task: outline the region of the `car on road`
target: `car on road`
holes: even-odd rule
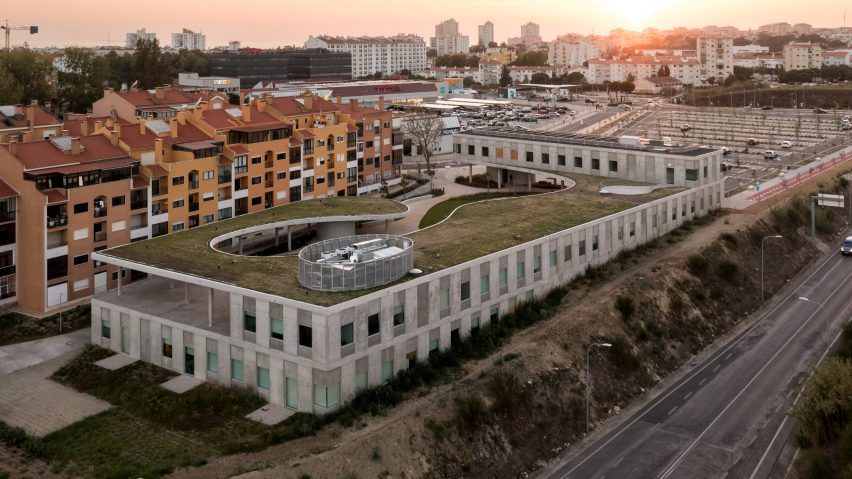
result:
[[[746,140],[746,144],[749,146],[759,145],[759,140],[758,140],[755,138],[749,138]]]
[[[765,159],[770,160],[774,159],[778,156],[776,152],[773,150],[766,150],[763,155]]]
[[[589,98],[585,98],[584,101],[586,103],[596,103],[597,101],[595,99]]]
[[[790,141],[784,140],[786,141],[781,141],[780,146],[782,148],[790,148],[793,146],[791,141]]]
[[[769,111],[770,110],[774,110],[774,107],[770,105],[766,105],[762,107],[761,110]]]
[[[681,125],[680,126],[680,131],[685,132],[690,130],[691,128],[691,126],[689,124],[685,123]]]
[[[814,111],[814,113],[819,114],[826,114],[827,112],[827,110],[820,108],[815,108]]]
[[[619,104],[618,107],[619,108],[623,110],[629,110],[631,107],[629,105],[622,103],[623,104]]]
[[[844,241],[841,246],[840,251],[842,255],[852,255],[852,236],[848,236]]]

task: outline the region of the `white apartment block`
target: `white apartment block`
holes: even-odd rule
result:
[[[491,21],[487,21],[482,25],[478,25],[478,44],[488,47],[489,43],[494,42],[494,25]]]
[[[172,33],[171,38],[171,48],[176,49],[198,50],[205,51],[206,49],[206,35],[200,33],[196,33],[187,29],[183,29],[181,33]]]
[[[551,65],[549,66],[509,66],[509,75],[513,82],[528,82],[532,81],[532,76],[538,73],[542,73],[547,75],[551,78],[556,78],[566,73],[566,68],[561,65]]]
[[[822,58],[822,66],[852,66],[852,50],[837,50],[835,51],[823,51],[821,56]]]
[[[597,59],[589,60],[586,78],[589,83],[600,84],[607,82],[622,82],[627,80],[628,76],[632,75],[634,79],[645,78],[656,76],[661,66],[665,65],[669,67],[671,77],[675,78],[685,85],[702,85],[701,64],[695,58],[675,57],[643,57],[631,57],[625,60],[609,60]]]
[[[733,46],[733,51],[734,55],[741,53],[769,53],[769,47],[753,44],[741,46]]]
[[[697,40],[697,56],[698,60],[701,65],[701,79],[702,83],[706,83],[709,78],[714,78],[717,83],[720,83],[733,74],[733,57],[733,38],[700,37],[695,40]]]
[[[590,60],[598,57],[597,49],[592,43],[584,39],[576,39],[572,40],[557,40],[549,43],[548,48],[548,63],[551,65],[564,65],[568,67],[577,67]]]
[[[428,78],[434,78],[437,80],[442,80],[458,78],[470,78],[475,82],[482,82],[482,74],[480,68],[474,67],[434,67],[415,73]]]
[[[762,33],[773,36],[784,35],[789,34],[793,32],[793,26],[786,22],[780,22],[771,24],[763,25],[757,28],[758,33]]]
[[[537,45],[542,43],[543,41],[540,35],[540,27],[537,23],[529,22],[521,26],[521,38],[524,45],[528,46],[532,46]]]
[[[499,79],[502,72],[503,64],[502,62],[491,60],[481,60],[479,64],[479,72],[480,82],[487,85],[491,85],[499,83]]]
[[[783,67],[784,61],[783,53],[739,53],[734,56],[734,67],[755,68],[762,68],[779,69]]]
[[[352,74],[353,78],[359,78],[379,72],[385,75],[392,75],[404,70],[415,72],[421,71],[427,68],[427,48],[423,38],[415,35],[408,35],[401,34],[391,37],[354,37],[312,36],[304,43],[305,48],[322,48],[334,52],[351,54]]]
[[[808,69],[820,69],[822,65],[821,55],[822,51],[821,47],[817,44],[792,42],[784,46],[784,67],[785,71]]]
[[[156,33],[152,33],[146,32],[146,28],[142,28],[132,33],[126,33],[126,48],[135,48],[140,40],[152,41],[156,40]]]

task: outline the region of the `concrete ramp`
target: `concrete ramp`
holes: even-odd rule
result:
[[[107,370],[114,371],[139,361],[126,354],[116,354],[96,362],[94,364]]]
[[[245,416],[247,418],[266,425],[271,426],[275,425],[285,420],[295,413],[294,411],[274,404],[268,404]]]

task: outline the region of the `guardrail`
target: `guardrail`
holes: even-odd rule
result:
[[[751,201],[762,201],[787,189],[802,183],[840,164],[852,159],[852,152],[839,154],[836,158],[826,161],[803,172],[801,172],[790,178],[785,178],[779,183],[747,197]]]

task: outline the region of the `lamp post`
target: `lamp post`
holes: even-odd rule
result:
[[[817,301],[812,300],[806,297],[800,296],[797,298],[802,301],[808,302],[816,305],[818,310],[822,307],[822,303]],[[827,329],[827,322],[828,320],[826,319],[824,327]]]
[[[591,349],[595,347],[604,347],[608,348],[613,345],[609,343],[593,343],[588,346],[586,354],[585,374],[586,386],[585,417],[586,421],[586,433],[588,433],[590,429],[590,360],[589,360]]]
[[[769,239],[774,239],[772,238],[779,239],[784,236],[778,235],[773,235],[764,237],[761,243],[761,304],[765,303],[764,302],[764,272],[765,268],[764,257],[764,248],[765,242]]]

